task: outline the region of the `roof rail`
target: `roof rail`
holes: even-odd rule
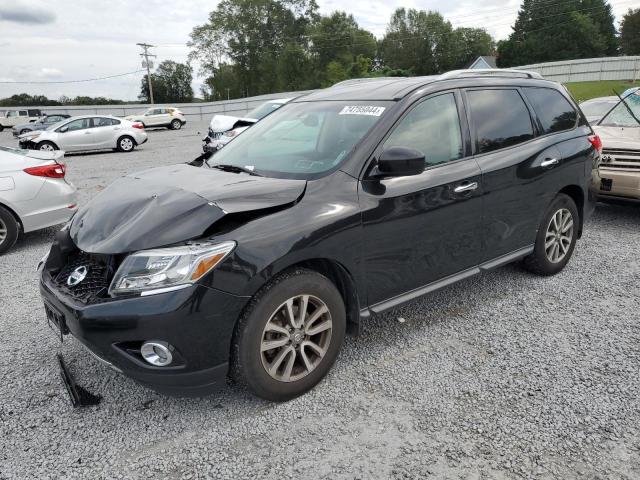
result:
[[[439,79],[448,79],[467,76],[496,76],[515,77],[537,79],[543,79],[544,77],[537,72],[511,69],[467,69],[463,70],[455,70],[447,72],[441,75]]]
[[[332,85],[328,88],[332,88],[338,86],[346,86],[356,84],[373,81],[384,80],[398,80],[409,77],[363,77],[361,78],[354,78],[338,82]]]

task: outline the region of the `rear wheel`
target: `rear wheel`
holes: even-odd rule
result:
[[[117,143],[117,147],[119,151],[124,152],[131,152],[135,147],[135,142],[132,137],[128,136],[123,136],[118,139]]]
[[[345,308],[341,295],[331,281],[316,272],[298,269],[279,276],[262,289],[252,300],[239,322],[234,340],[232,356],[234,378],[262,398],[275,401],[286,401],[302,394],[313,388],[329,371],[339,352],[345,334],[346,322]]]
[[[580,218],[576,205],[572,198],[564,194],[559,194],[551,204],[546,213],[539,228],[533,253],[526,257],[523,262],[525,269],[540,275],[553,275],[561,271],[566,265],[572,256],[577,239]]]
[[[15,243],[18,237],[19,229],[18,224],[14,216],[7,210],[3,207],[0,206],[0,254],[2,254],[9,250]]]
[[[182,126],[182,122],[179,120],[175,119],[171,121],[170,125],[170,129],[175,130],[179,130]]]
[[[53,151],[58,150],[57,146],[53,143],[49,141],[42,141],[36,145],[36,149],[38,150],[45,151]]]

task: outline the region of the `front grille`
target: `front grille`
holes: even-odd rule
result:
[[[606,169],[617,169],[640,170],[640,150],[620,149],[610,149],[603,149],[601,168]]]
[[[58,288],[73,297],[85,303],[107,297],[107,292],[112,274],[112,270],[107,262],[101,259],[96,258],[84,252],[77,252],[70,254],[66,263],[53,279]],[[74,285],[69,285],[68,281],[73,272],[82,267],[86,268],[86,276]]]

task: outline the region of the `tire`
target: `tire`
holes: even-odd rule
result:
[[[572,256],[577,240],[579,228],[580,217],[574,200],[566,194],[559,194],[551,203],[544,216],[537,235],[533,253],[524,258],[523,263],[524,268],[533,273],[545,276],[554,275],[562,271]]]
[[[182,125],[182,123],[180,120],[174,119],[170,124],[169,129],[173,130],[177,130],[181,129]]]
[[[47,151],[51,151],[58,150],[58,148],[53,142],[47,141],[42,141],[37,144],[35,148],[38,150]]]
[[[244,385],[257,396],[274,401],[287,401],[312,389],[327,374],[338,355],[345,335],[346,317],[343,299],[334,284],[320,273],[304,269],[295,269],[278,276],[261,289],[252,299],[242,315],[236,327],[231,355],[231,377],[238,383]],[[312,321],[302,328],[293,329],[293,323],[297,323],[303,295],[308,297],[306,320]],[[292,322],[287,313],[287,304],[294,298],[291,309],[296,319]],[[274,348],[262,350],[264,342],[272,342]],[[317,312],[322,312],[318,318],[313,318]],[[322,327],[324,331],[312,332]],[[312,342],[319,350],[311,348]],[[287,380],[287,369],[290,375]]]
[[[133,151],[136,145],[135,140],[131,137],[127,135],[120,137],[117,141],[117,147],[118,151],[123,152],[129,152]]]
[[[4,128],[1,124],[0,126],[0,131],[1,133],[4,129]]]
[[[19,227],[14,215],[2,206],[0,206],[0,255],[4,254],[7,251],[16,243],[19,235]]]

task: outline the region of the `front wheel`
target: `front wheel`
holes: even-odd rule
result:
[[[49,141],[44,141],[37,144],[36,149],[42,151],[54,151],[58,149],[56,145],[53,143]]]
[[[296,397],[312,389],[327,373],[336,359],[345,335],[346,317],[343,299],[334,284],[321,274],[306,269],[298,269],[278,276],[254,296],[239,322],[234,339],[232,355],[232,374],[235,380],[245,385],[257,395],[268,400],[285,401]]]
[[[553,275],[561,271],[569,261],[574,251],[578,235],[580,218],[576,205],[572,198],[565,194],[559,194],[550,205],[539,228],[533,253],[526,257],[523,262],[525,269],[540,275]]]
[[[118,139],[117,145],[117,149],[122,152],[130,152],[134,150],[135,146],[135,142],[132,137],[127,136],[123,136]]]

